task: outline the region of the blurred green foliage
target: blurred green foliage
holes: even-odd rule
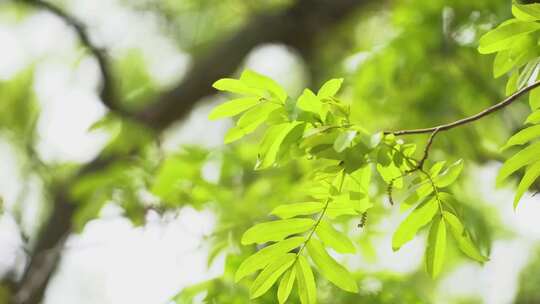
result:
[[[367,143],[369,135],[384,130],[424,127],[452,121],[477,112],[507,96],[506,78],[492,79],[493,74],[500,77],[506,69],[515,74],[516,67],[493,66],[494,56],[480,56],[477,51],[481,36],[512,16],[510,1],[442,1],[402,0],[389,3],[375,3],[329,33],[315,45],[313,54],[305,59],[305,68],[310,74],[308,86],[314,91],[304,91],[298,103],[304,112],[295,111],[294,102],[299,95],[285,99],[282,92],[273,86],[266,96],[283,102],[283,112],[271,119],[325,120],[327,112],[332,114],[327,122],[361,124],[362,130],[347,129],[348,133],[332,132],[332,144],[324,147],[329,153],[320,158],[333,157],[350,164],[347,174],[366,164],[352,162],[347,148],[359,133]],[[98,217],[103,206],[116,203],[136,225],[144,225],[147,211],[174,212],[185,206],[212,211],[218,220],[215,230],[206,241],[212,246],[208,263],[212,264],[218,256],[225,255],[225,270],[223,276],[182,290],[173,299],[178,303],[191,303],[201,294],[207,303],[247,303],[253,277],[235,283],[235,273],[243,261],[264,246],[241,246],[242,234],[256,223],[277,220],[280,212],[271,213],[279,205],[302,201],[315,171],[325,168],[330,172],[337,163],[300,159],[293,161],[298,155],[294,145],[299,139],[293,126],[285,133],[275,130],[289,150],[266,144],[261,155],[258,144],[266,132],[255,129],[261,122],[256,115],[233,128],[227,138],[230,142],[245,136],[242,141],[212,149],[195,146],[184,146],[172,151],[164,151],[159,136],[139,125],[109,113],[89,131],[104,131],[111,137],[103,153],[114,160],[104,169],[84,176],[74,181],[69,194],[79,202],[73,221],[77,232],[83,231],[86,223]],[[525,103],[517,103],[510,108],[474,124],[439,135],[432,148],[429,164],[432,169],[439,160],[464,159],[464,177],[447,187],[454,197],[452,206],[469,232],[465,237],[474,240],[482,254],[490,254],[492,240],[508,234],[493,208],[482,202],[474,179],[467,176],[471,164],[483,164],[491,160],[505,160],[510,154],[499,151],[507,138],[522,126],[529,109]],[[292,2],[284,0],[267,1],[215,0],[196,1],[149,0],[145,1],[123,1],[123,5],[136,11],[154,13],[163,26],[163,35],[193,58],[216,46],[220,38],[242,27],[249,18],[272,11],[278,12]],[[49,205],[56,182],[77,169],[78,164],[50,164],[42,162],[36,150],[36,124],[40,112],[33,86],[35,68],[31,65],[9,79],[0,81],[0,135],[16,148],[22,161],[21,171],[35,173],[44,183]],[[315,272],[319,303],[433,303],[437,297],[437,280],[430,279],[423,269],[404,274],[351,268],[352,276],[358,284],[358,293],[344,293]],[[337,230],[350,232],[347,236],[358,251],[354,259],[377,264],[377,240],[390,231],[381,231],[390,209],[387,203],[387,184],[394,176],[384,174],[397,169],[396,163],[404,164],[395,153],[386,150],[380,155],[381,177],[374,176],[365,194],[372,205],[364,228],[356,227],[363,217],[358,209],[351,216],[333,221]],[[123,53],[112,61],[116,89],[124,105],[132,111],[148,105],[162,89],[150,72],[141,50],[134,49]],[[324,81],[336,77],[345,78],[338,99],[331,110],[324,109],[312,99]],[[537,261],[533,262],[523,274],[516,303],[536,303]],[[464,262],[458,243],[448,246],[444,268],[437,270],[443,277]],[[21,6],[8,5],[0,17],[16,25],[31,14]],[[518,53],[538,49],[536,32],[516,46]],[[252,301],[256,303],[276,303],[277,284],[271,291]],[[396,202],[406,202],[411,193],[396,189],[394,194]],[[422,148],[426,139],[418,136],[406,139]],[[222,109],[214,118],[232,116],[230,109]],[[242,100],[239,105],[247,110],[257,102]],[[421,226],[412,229],[427,237],[429,231]],[[288,299],[292,304],[300,300],[294,291]],[[456,303],[476,303],[476,299],[463,299]],[[20,202],[8,202],[14,209],[21,208]],[[409,156],[421,157],[421,148]],[[6,289],[0,287],[0,299]],[[311,156],[322,156],[321,150]],[[342,111],[348,115],[333,115]],[[516,70],[523,72],[522,64]]]

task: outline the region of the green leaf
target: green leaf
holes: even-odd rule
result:
[[[330,218],[334,218],[345,215],[358,215],[359,211],[357,210],[357,206],[354,206],[352,201],[348,199],[342,199],[346,194],[334,198],[327,207],[325,215]]]
[[[274,259],[279,256],[285,254],[294,249],[298,247],[305,241],[305,237],[292,237],[266,247],[258,251],[244,260],[240,265],[236,272],[235,277],[235,281],[237,282],[246,276],[251,274],[258,270],[263,268],[267,265]]]
[[[261,124],[265,122],[269,115],[274,111],[280,108],[280,106],[269,102],[264,102],[259,106],[252,108],[243,114],[238,121],[236,127],[230,129],[225,136],[224,142],[227,144],[237,140],[251,133],[257,129]]]
[[[433,197],[425,203],[420,205],[411,212],[408,216],[398,227],[396,231],[393,236],[392,243],[392,247],[394,251],[398,250],[406,243],[413,239],[417,232],[421,228],[430,222],[437,212],[439,207],[435,197]]]
[[[461,251],[471,258],[477,261],[482,263],[488,261],[489,259],[483,256],[479,251],[461,222],[455,215],[449,212],[443,211],[444,219],[448,225],[449,228],[452,235],[457,242],[459,247]]]
[[[244,98],[234,99],[226,102],[214,108],[211,112],[208,117],[210,120],[214,120],[226,117],[231,117],[241,113],[251,108],[259,103],[259,98],[255,97]]]
[[[279,303],[281,304],[285,303],[289,296],[292,290],[296,276],[296,272],[291,267],[285,274],[282,278],[279,285],[277,295]]]
[[[455,207],[456,201],[454,197],[450,194],[445,192],[440,192],[439,190],[438,194],[439,200],[443,205],[445,207],[451,212],[455,214],[459,214],[456,211]]]
[[[309,89],[305,89],[302,94],[303,95],[300,95],[297,101],[297,107],[305,111],[313,113],[319,115],[324,121],[325,117],[325,114],[323,110],[323,105],[319,98],[310,90]]]
[[[302,123],[297,121],[296,121],[291,123],[285,123],[269,127],[264,137],[260,146],[259,153],[260,157],[255,167],[256,170],[264,169],[270,167],[276,162],[280,147],[287,135],[297,126]]]
[[[540,88],[536,88],[529,92],[529,104],[531,109],[534,110],[540,108]]]
[[[511,137],[507,142],[500,150],[504,150],[510,147],[517,145],[522,145],[538,137],[540,137],[540,125],[536,125],[536,126],[529,127],[520,131]]]
[[[519,73],[516,71],[511,74],[509,78],[506,86],[505,93],[508,97],[509,96],[515,92],[517,91],[517,82],[519,77]]]
[[[268,291],[285,271],[287,271],[291,266],[295,262],[296,254],[290,253],[279,258],[272,262],[267,266],[264,269],[258,276],[253,283],[250,289],[250,298],[253,299],[259,297]]]
[[[525,21],[533,21],[540,20],[540,4],[536,3],[528,4],[523,4],[513,3],[512,8],[512,13],[517,19]]]
[[[540,146],[540,142],[536,142],[528,146],[514,155],[504,163],[500,170],[496,180],[497,184],[501,184],[506,178],[516,171],[525,166],[536,161],[540,160],[540,153],[538,153]]]
[[[433,188],[429,181],[425,181],[423,182],[425,183],[420,186],[413,192],[401,203],[400,210],[402,211],[406,211],[417,203],[421,201],[432,193],[433,193]]]
[[[263,91],[249,87],[247,84],[242,81],[235,79],[228,78],[224,78],[217,81],[213,84],[213,87],[221,91],[225,91],[238,94],[254,96],[262,97]]]
[[[400,169],[392,161],[391,154],[386,153],[385,149],[381,149],[378,153],[377,158],[376,170],[380,175],[385,182],[389,184],[392,180],[395,188],[400,189],[403,187],[403,182],[402,173]]]
[[[513,61],[510,56],[511,52],[510,50],[504,50],[497,53],[493,63],[493,74],[494,78],[497,78],[503,75],[507,72],[511,70],[513,67]]]
[[[312,259],[315,264],[322,275],[336,286],[346,291],[354,293],[358,291],[357,283],[350,273],[341,265],[338,263],[328,254],[320,241],[312,238],[307,244],[307,248]]]
[[[251,70],[245,70],[239,79],[251,87],[255,88],[268,91],[278,99],[282,104],[287,98],[287,94],[285,90],[275,81],[267,76],[263,75]]]
[[[337,231],[331,224],[324,220],[322,220],[317,227],[315,232],[321,240],[325,245],[330,247],[340,253],[353,253],[357,251],[353,244],[350,240],[345,233]]]
[[[356,136],[357,135],[357,131],[353,130],[349,130],[339,134],[335,141],[333,145],[334,150],[339,153],[343,151],[350,146],[350,145]]]
[[[360,192],[352,191],[349,191],[333,197],[328,209],[333,209],[339,206],[349,206],[356,210],[357,214],[366,211],[374,205],[369,201],[367,194]]]
[[[298,216],[299,215],[308,215],[317,213],[321,211],[324,207],[324,203],[320,202],[303,202],[301,203],[297,203],[281,205],[275,208],[271,212],[271,214],[275,215],[283,219],[286,219]]]
[[[522,70],[519,75],[517,82],[517,89],[521,89],[526,86],[533,81],[535,81],[537,77],[537,71],[540,61],[539,59],[535,59],[535,60],[528,62]]]
[[[536,41],[532,35],[523,35],[513,41],[511,48],[498,52],[495,58],[493,66],[493,72],[495,79],[506,73],[513,70],[517,70],[530,61],[538,56],[538,51],[536,47]]]
[[[526,192],[533,183],[540,175],[540,162],[537,162],[527,168],[523,177],[518,186],[515,197],[514,202],[514,208],[517,208],[519,202],[524,193]]]
[[[336,94],[339,90],[340,89],[343,82],[343,78],[335,78],[337,79],[332,79],[323,84],[323,85],[318,92],[317,95],[321,99],[335,96]]]
[[[297,218],[293,219],[279,220],[257,224],[246,231],[242,236],[241,243],[244,245],[255,243],[264,243],[270,241],[280,241],[290,235],[304,232],[312,228],[315,223],[314,219],[304,218]]]
[[[429,233],[428,240],[428,244],[426,250],[426,267],[427,271],[431,276],[433,278],[437,277],[441,270],[444,260],[447,240],[446,237],[446,225],[443,217],[437,217],[433,222]]]
[[[502,24],[484,35],[480,38],[478,51],[483,54],[492,53],[507,49],[512,47],[512,42],[521,35],[527,34],[535,31],[540,30],[540,24],[537,23],[525,22],[513,19]]]
[[[297,261],[295,265],[295,269],[298,286],[298,293],[302,304],[317,304],[317,294],[315,282],[312,270],[304,256],[299,255]]]
[[[463,169],[463,162],[462,160],[458,160],[447,168],[443,173],[438,176],[434,178],[434,181],[437,186],[441,188],[446,187],[452,184],[459,176]]]
[[[228,130],[224,138],[224,143],[227,144],[228,144],[240,139],[246,135],[249,134],[248,130],[245,130],[239,127],[233,127]]]
[[[347,189],[353,191],[362,192],[367,194],[369,191],[369,187],[371,179],[372,172],[372,168],[370,165],[366,165],[346,175],[346,182],[348,182]]]
[[[525,124],[533,124],[540,123],[540,110],[536,110],[528,116],[525,122]]]
[[[241,116],[237,123],[237,126],[245,129],[249,129],[253,128],[253,130],[267,119],[271,112],[281,107],[280,106],[270,102],[263,102],[260,106],[253,108],[249,110]]]
[[[167,158],[163,161],[154,177],[154,180],[151,189],[152,194],[160,198],[166,202],[172,200],[176,200],[175,194],[177,193],[180,179],[184,176],[181,174],[188,170],[189,170],[189,165],[184,162],[180,158],[172,156]]]
[[[431,176],[435,176],[439,175],[439,174],[442,170],[443,169],[445,164],[446,164],[446,161],[438,161],[440,162],[436,162],[430,169],[430,172],[429,172]]]

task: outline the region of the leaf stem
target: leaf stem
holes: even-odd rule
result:
[[[305,242],[303,243],[296,256],[296,260],[311,239],[315,231],[322,220],[326,212],[330,202],[331,198],[331,196],[330,196],[325,200],[325,205],[323,209],[320,213],[318,218],[308,236]],[[342,192],[343,185],[345,177],[345,170],[341,170],[341,179],[340,184],[338,189],[338,193]]]
[[[431,175],[421,168],[418,170],[423,173],[427,178],[431,184],[434,191],[434,194],[436,199],[438,203],[439,209],[441,216],[443,215],[442,203],[440,199],[438,188],[434,182],[431,176]]]

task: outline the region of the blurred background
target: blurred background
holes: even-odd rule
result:
[[[232,145],[222,145],[223,137],[233,120],[207,121],[209,111],[228,97],[216,93],[210,84],[221,77],[236,76],[246,67],[276,79],[295,98],[305,87],[316,89],[326,80],[337,76],[346,79],[340,97],[351,106],[353,121],[371,131],[425,127],[468,116],[504,98],[505,79],[492,78],[492,57],[476,53],[479,36],[511,16],[511,1],[482,0],[95,0],[0,0],[0,255],[0,303],[82,304],[87,303],[275,303],[274,292],[249,302],[248,282],[233,283],[233,275],[240,262],[257,248],[239,245],[240,236],[249,226],[268,217],[270,209],[289,200],[312,165],[304,160],[264,171],[253,172],[260,132]],[[514,183],[496,190],[494,180],[501,160],[506,158],[498,149],[521,125],[529,110],[525,101],[471,125],[439,135],[430,155],[432,160],[466,159],[465,175],[452,190],[467,209],[467,225],[491,260],[482,266],[452,251],[440,278],[432,281],[423,269],[424,238],[417,238],[397,252],[391,250],[391,235],[405,214],[388,204],[383,181],[374,181],[371,191],[375,206],[364,229],[355,228],[359,219],[342,220],[341,227],[350,233],[359,251],[353,255],[336,255],[355,275],[361,288],[359,294],[346,294],[320,279],[318,289],[320,303],[540,303],[540,249],[539,198],[528,193],[515,212],[512,207]],[[423,144],[426,138],[417,136],[406,139]]]

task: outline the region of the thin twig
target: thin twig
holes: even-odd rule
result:
[[[519,90],[502,101],[492,106],[487,108],[480,112],[474,115],[449,123],[427,128],[415,129],[392,131],[385,131],[384,134],[392,134],[396,136],[416,134],[432,133],[436,131],[444,131],[470,123],[480,119],[509,105],[516,101],[520,97],[530,91],[540,86],[540,80],[534,83],[523,88]]]
[[[424,162],[426,161],[429,155],[429,152],[434,140],[434,138],[439,131],[441,129],[437,128],[431,133],[431,134],[424,149],[424,152],[422,157],[418,163],[417,167],[417,171],[419,168],[420,170],[423,169]]]

